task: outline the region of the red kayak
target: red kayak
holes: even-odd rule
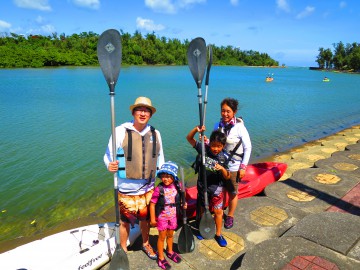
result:
[[[269,162],[264,162],[262,163],[248,164],[246,171],[246,176],[239,182],[238,199],[250,197],[260,193],[264,190],[266,186],[280,179],[285,172],[287,168],[287,163]],[[196,210],[197,188],[196,186],[186,188],[187,214],[187,218],[192,218],[196,216]],[[226,193],[225,198],[226,198],[225,207],[229,206],[228,205],[228,196]]]

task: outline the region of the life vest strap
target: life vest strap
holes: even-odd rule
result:
[[[151,132],[152,132],[153,142],[153,152],[152,157],[155,158],[156,156],[156,137],[155,128],[152,126],[150,126]]]
[[[126,129],[126,130],[128,134],[128,150],[127,161],[131,161],[132,159],[132,133],[130,129]]]

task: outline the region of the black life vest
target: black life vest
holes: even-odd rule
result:
[[[220,165],[224,166],[222,167],[227,167],[229,162],[230,161],[232,156],[228,155],[226,152],[222,151],[218,154],[218,158]],[[195,160],[191,166],[194,170],[196,175],[199,172],[202,165],[202,162],[201,153],[198,153]],[[207,147],[205,147],[205,163],[207,163],[207,156],[211,156],[212,155],[209,148]]]
[[[175,186],[177,191],[177,193],[175,197],[175,203],[167,204],[165,204],[164,189],[164,185],[165,184],[161,183],[158,185],[159,189],[159,195],[158,200],[155,206],[155,214],[157,218],[162,211],[165,209],[165,206],[169,206],[176,207],[177,218],[181,213],[181,207],[182,201],[181,190],[180,185],[178,181],[174,181]]]

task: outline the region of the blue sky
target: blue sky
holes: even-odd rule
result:
[[[0,33],[33,34],[49,35],[53,33],[69,35],[91,31],[100,34],[106,29],[113,28],[132,34],[136,31],[140,31],[144,35],[154,32],[158,37],[177,38],[182,41],[186,39],[190,40],[196,37],[203,37],[209,43],[219,46],[231,46],[246,50],[251,50],[267,53],[281,64],[292,66],[317,66],[316,59],[320,47],[333,49],[333,44],[341,41],[346,44],[356,42],[360,43],[359,29],[360,23],[360,0],[201,0],[0,0]]]

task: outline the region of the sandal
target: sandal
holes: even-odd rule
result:
[[[234,218],[230,216],[226,216],[225,221],[224,227],[227,229],[229,229],[233,227],[233,224]]]
[[[157,259],[158,266],[163,269],[170,269],[171,267],[170,265],[164,257],[164,260],[161,260]]]
[[[175,263],[179,263],[183,260],[182,259],[177,253],[173,251],[174,252],[170,254],[166,249],[165,252],[168,258],[175,262]]]
[[[144,252],[150,259],[155,260],[158,258],[156,253],[154,251],[150,244],[146,244],[148,245],[144,245],[143,244],[142,249]]]

